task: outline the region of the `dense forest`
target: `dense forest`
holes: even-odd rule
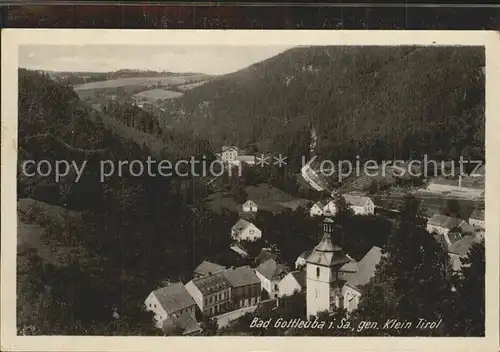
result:
[[[331,160],[352,159],[354,155],[360,155],[361,159],[385,160],[419,158],[426,154],[439,160],[454,159],[461,155],[484,159],[484,48],[473,47],[298,47],[234,73],[219,77],[200,87],[188,91],[182,99],[182,108],[190,118],[188,122],[194,130],[210,135],[214,144],[257,145],[263,151],[287,152],[291,160],[303,154],[308,148],[310,127],[314,127],[318,132],[318,153]]]

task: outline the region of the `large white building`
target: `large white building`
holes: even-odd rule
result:
[[[326,218],[323,224],[324,235],[322,239],[307,258],[306,273],[306,294],[307,316],[308,320],[311,316],[317,316],[319,312],[327,311],[331,311],[336,307],[343,307],[342,287],[348,276],[352,271],[348,264],[352,261],[343,251],[341,247],[333,244],[331,238],[334,223],[330,218]]]

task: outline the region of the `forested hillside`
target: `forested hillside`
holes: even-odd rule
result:
[[[188,122],[195,131],[209,133],[215,145],[224,143],[241,145],[256,144],[263,150],[284,151],[298,155],[307,149],[309,129],[313,125],[319,133],[318,152],[330,158],[351,158],[356,154],[364,158],[382,159],[420,157],[425,153],[438,158],[455,157],[461,153],[481,157],[484,152],[484,48],[422,47],[298,47],[237,72],[219,77],[204,85],[186,92],[183,102],[183,109],[190,118]]]
[[[149,149],[107,129],[100,115],[81,102],[71,88],[54,82],[46,75],[24,70],[19,70],[19,112],[18,205],[19,225],[23,234],[18,249],[18,328],[21,333],[50,334],[152,334],[151,317],[143,315],[141,304],[152,288],[157,287],[166,279],[174,281],[185,279],[197,262],[214,252],[218,245],[218,239],[207,238],[209,233],[219,233],[223,242],[227,237],[221,230],[220,219],[200,212],[195,216],[191,206],[204,193],[197,180],[185,178],[131,175],[126,167],[120,175],[116,172],[102,182],[99,178],[100,162],[104,160],[118,161],[145,160],[152,155]],[[20,168],[25,160],[48,160],[53,167],[57,160],[75,161],[79,167],[86,160],[88,162],[78,183],[74,171],[56,183],[54,172],[48,176],[25,176]],[[182,146],[165,145],[164,157],[185,155]],[[69,217],[56,210],[62,207],[76,211],[77,215]],[[44,253],[54,253],[50,256],[64,259],[49,261]],[[121,315],[119,320],[111,318],[114,309]],[[170,134],[167,139],[182,138]],[[23,312],[41,312],[38,314],[23,314]],[[44,208],[56,209],[47,213]],[[223,223],[223,230],[229,225]]]

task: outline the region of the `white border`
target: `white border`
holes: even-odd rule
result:
[[[175,351],[180,349],[200,351],[292,351],[296,350],[327,351],[337,350],[362,351],[432,351],[499,351],[499,270],[500,194],[500,139],[497,135],[500,131],[500,34],[492,31],[340,31],[290,31],[240,30],[236,31],[190,30],[112,30],[78,29],[6,29],[2,31],[1,154],[1,224],[2,228],[1,253],[1,349],[9,351],[143,351],[168,349]],[[199,45],[241,45],[250,46],[323,45],[478,45],[486,47],[486,204],[486,303],[486,338],[395,338],[345,337],[338,338],[314,337],[124,337],[16,336],[16,223],[17,117],[17,58],[19,45],[47,45]]]

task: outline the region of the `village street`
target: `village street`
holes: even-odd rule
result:
[[[256,306],[251,306],[249,307],[244,307],[237,310],[231,311],[214,317],[217,321],[219,329],[220,328],[227,326],[232,321],[239,318],[247,313],[252,312],[258,307]]]

